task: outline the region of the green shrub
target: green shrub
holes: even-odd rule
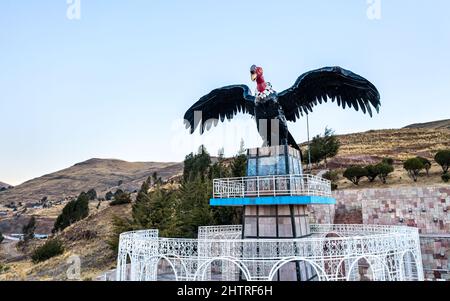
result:
[[[420,159],[416,158],[413,158],[406,160],[403,165],[404,169],[407,170],[408,173],[411,178],[416,182],[419,175],[420,169],[421,171],[424,167],[424,166],[423,162]]]
[[[389,165],[393,165],[394,163],[394,159],[387,157],[385,158],[383,158],[381,163],[384,163]]]
[[[367,174],[368,175],[366,175],[369,180],[369,182],[373,182],[379,175],[380,174],[378,168],[377,170],[377,166],[373,165],[369,165],[365,167]]]
[[[344,171],[343,176],[349,180],[356,185],[360,185],[359,184],[360,179],[367,176],[367,170],[364,168],[360,166],[352,166],[350,167],[349,167]]]
[[[331,171],[331,170],[327,172],[322,176],[323,178],[328,180],[332,182],[336,182],[339,178],[339,175],[337,171]]]
[[[323,178],[328,180],[331,181],[331,187],[332,191],[336,190],[338,189],[338,185],[334,182],[338,181],[339,177],[339,175],[337,171],[333,171],[331,170],[322,175]]]
[[[63,243],[58,239],[51,239],[47,241],[46,240],[45,244],[35,249],[32,255],[32,261],[35,263],[45,261],[51,258],[59,255],[63,253],[64,251]]]
[[[450,164],[450,150],[442,150],[437,153],[434,158],[437,163],[442,167],[443,171],[444,174],[448,172]]]
[[[105,194],[105,198],[107,201],[111,201],[114,196],[114,194],[110,191],[109,191]]]
[[[0,274],[7,272],[9,270],[9,266],[3,265],[5,264],[0,263]]]
[[[450,173],[448,172],[444,174],[441,176],[441,177],[443,181],[447,183],[448,182],[450,181]]]
[[[378,174],[378,176],[381,180],[383,184],[386,184],[387,179],[388,175],[394,171],[394,167],[391,165],[383,162],[376,165],[375,168]]]
[[[429,171],[432,165],[430,161],[427,159],[423,157],[418,156],[417,159],[418,159],[423,163],[424,167],[424,168],[426,171],[427,176],[429,175]]]
[[[111,203],[110,201],[110,206],[114,206],[119,205],[131,203],[131,199],[130,194],[124,192],[121,190],[117,190],[120,192],[116,192],[114,196],[114,199]]]
[[[89,200],[95,200],[97,197],[97,193],[95,189],[91,189],[86,193]]]
[[[121,189],[117,189],[113,196],[115,198],[118,196],[120,196],[125,192]]]

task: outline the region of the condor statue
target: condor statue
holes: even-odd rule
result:
[[[298,145],[289,131],[287,125],[287,121],[295,122],[299,117],[312,111],[313,107],[329,99],[343,108],[352,107],[357,111],[359,110],[372,116],[371,105],[378,113],[380,105],[380,96],[375,86],[364,78],[352,72],[339,67],[327,67],[307,72],[300,76],[292,87],[280,93],[273,90],[271,84],[265,81],[262,68],[253,65],[250,70],[252,81],[256,81],[257,85],[256,94],[252,95],[249,87],[245,85],[232,85],[216,89],[201,98],[187,111],[184,117],[186,126],[193,133],[200,123],[200,133],[203,133],[205,128],[209,129],[212,124],[217,125],[219,119],[223,122],[226,117],[229,121],[239,112],[247,113],[255,117],[259,133],[263,139],[265,146],[282,145],[286,144],[298,149]]]

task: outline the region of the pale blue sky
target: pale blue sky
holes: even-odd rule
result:
[[[343,110],[332,104],[323,105],[310,116],[311,134],[321,133],[327,124],[339,134],[381,128],[397,128],[411,123],[450,118],[449,98],[450,82],[450,1],[381,0],[381,20],[368,20],[366,0],[262,1],[173,1],[141,1],[81,0],[81,20],[69,20],[66,16],[66,0],[39,1],[27,0],[1,0],[0,6],[0,126],[2,135],[0,149],[0,181],[16,184],[93,157],[122,159],[130,161],[179,161],[203,141],[214,155],[220,145],[225,145],[227,155],[235,154],[242,136],[246,139],[248,147],[257,147],[260,142],[252,120],[240,116],[236,121],[212,130],[203,139],[175,129],[186,109],[201,96],[219,86],[242,83],[255,88],[249,77],[249,67],[253,64],[263,66],[266,77],[279,92],[291,86],[299,75],[308,70],[330,65],[339,65],[366,77],[378,87],[382,97],[381,113],[371,119],[359,112]],[[302,120],[290,128],[298,141],[305,140],[306,121]]]

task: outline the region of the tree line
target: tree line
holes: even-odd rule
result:
[[[350,166],[343,172],[343,176],[352,182],[353,184],[358,185],[362,178],[367,177],[369,182],[373,182],[378,177],[386,185],[388,175],[394,171],[394,166],[393,168],[394,160],[391,158],[386,158],[376,165],[360,166]],[[415,182],[417,182],[421,171],[425,170],[426,175],[429,176],[429,171],[432,166],[432,162],[424,157],[418,156],[405,160],[403,163],[403,167],[407,172],[409,177]],[[442,173],[441,177],[444,182],[448,182],[450,179],[449,169],[450,163],[450,150],[443,150],[436,153],[434,157],[435,162],[442,167]],[[337,179],[337,173],[330,172],[326,174],[326,178],[333,181]]]

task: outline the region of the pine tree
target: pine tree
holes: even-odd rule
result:
[[[23,237],[24,235],[24,240],[25,242],[30,240],[34,238],[35,231],[36,227],[36,220],[34,216],[32,216],[27,224],[23,226],[22,231]]]
[[[97,193],[95,189],[90,189],[87,193],[88,199],[91,200],[95,200],[97,197]]]
[[[135,228],[142,229],[158,229],[161,235],[167,236],[173,232],[176,232],[173,226],[177,223],[174,221],[175,199],[176,191],[169,189],[162,188],[159,183],[156,185],[153,191],[149,191],[151,179],[149,177],[142,185],[132,209],[133,223]]]
[[[109,191],[105,194],[105,198],[107,201],[111,201],[114,195],[111,191]]]
[[[324,160],[327,165],[327,159],[336,156],[337,153],[340,147],[340,143],[338,139],[335,135],[333,130],[325,127],[325,131],[323,136],[319,135],[315,136],[310,144],[311,163],[318,163]],[[307,157],[305,155],[305,160]]]
[[[59,231],[64,229],[74,223],[85,218],[89,215],[89,196],[85,192],[81,192],[77,199],[69,202],[63,209],[61,214],[57,218],[54,224],[53,232]]]
[[[215,225],[225,225],[242,224],[242,207],[219,207],[213,207],[211,208]],[[244,144],[241,144],[241,149],[237,155],[233,159],[229,168],[221,166],[222,173],[218,175],[212,174],[211,181],[215,178],[222,178],[231,176],[232,177],[245,177],[247,168],[247,158],[245,154],[245,150],[242,150]]]
[[[197,230],[199,226],[210,225],[214,223],[212,212],[209,202],[212,194],[211,188],[212,184],[210,181],[204,181],[199,177],[191,181],[187,181],[183,183],[180,189],[180,200],[177,212],[178,218],[180,222],[180,234],[185,237],[193,238],[197,236]]]
[[[247,168],[247,159],[246,155],[242,154],[235,157],[231,165],[231,172],[233,177],[244,177],[246,176]]]
[[[149,224],[149,219],[150,211],[149,213],[150,208],[147,206],[150,202],[149,193],[150,185],[152,178],[148,177],[146,181],[143,182],[136,198],[136,202],[132,205],[132,214],[135,224],[141,227],[144,227]]]
[[[193,153],[186,156],[184,162],[184,166],[183,177],[184,181],[188,181],[196,179],[199,176],[203,182],[208,173],[211,163],[211,158],[205,147],[202,144],[199,148],[198,153],[194,155]]]
[[[113,216],[113,218],[112,222],[113,228],[112,233],[107,242],[111,249],[117,254],[118,250],[120,234],[126,232],[130,231],[137,230],[134,226],[131,220],[124,218]]]
[[[177,197],[178,192],[174,190],[163,189],[158,183],[155,187],[153,191],[149,191],[153,177],[150,177],[142,184],[132,208],[132,220],[115,217],[113,221],[113,233],[110,237],[108,243],[113,250],[117,252],[120,234],[127,231],[147,229],[158,229],[161,236],[171,237],[175,236],[179,233],[178,228],[177,216],[175,214],[175,208],[177,208]]]
[[[210,179],[221,178],[226,178],[231,176],[231,172],[230,168],[225,165],[224,162],[225,161],[219,161],[211,166],[209,172],[208,178]]]
[[[74,215],[71,221],[71,223],[81,220],[85,218],[89,215],[89,197],[86,193],[82,192],[75,203],[75,206],[74,211],[75,209]]]
[[[339,141],[335,135],[333,130],[328,128],[325,129],[324,138],[324,143],[323,156],[325,161],[325,165],[327,162],[327,158],[331,158],[337,155],[340,146],[340,142]]]
[[[173,231],[172,226],[175,222],[173,220],[174,212],[174,208],[175,192],[171,190],[165,189],[158,187],[155,191],[151,192],[150,197],[150,211],[149,220],[150,222],[148,226],[153,229],[159,229],[162,236],[167,236]]]

